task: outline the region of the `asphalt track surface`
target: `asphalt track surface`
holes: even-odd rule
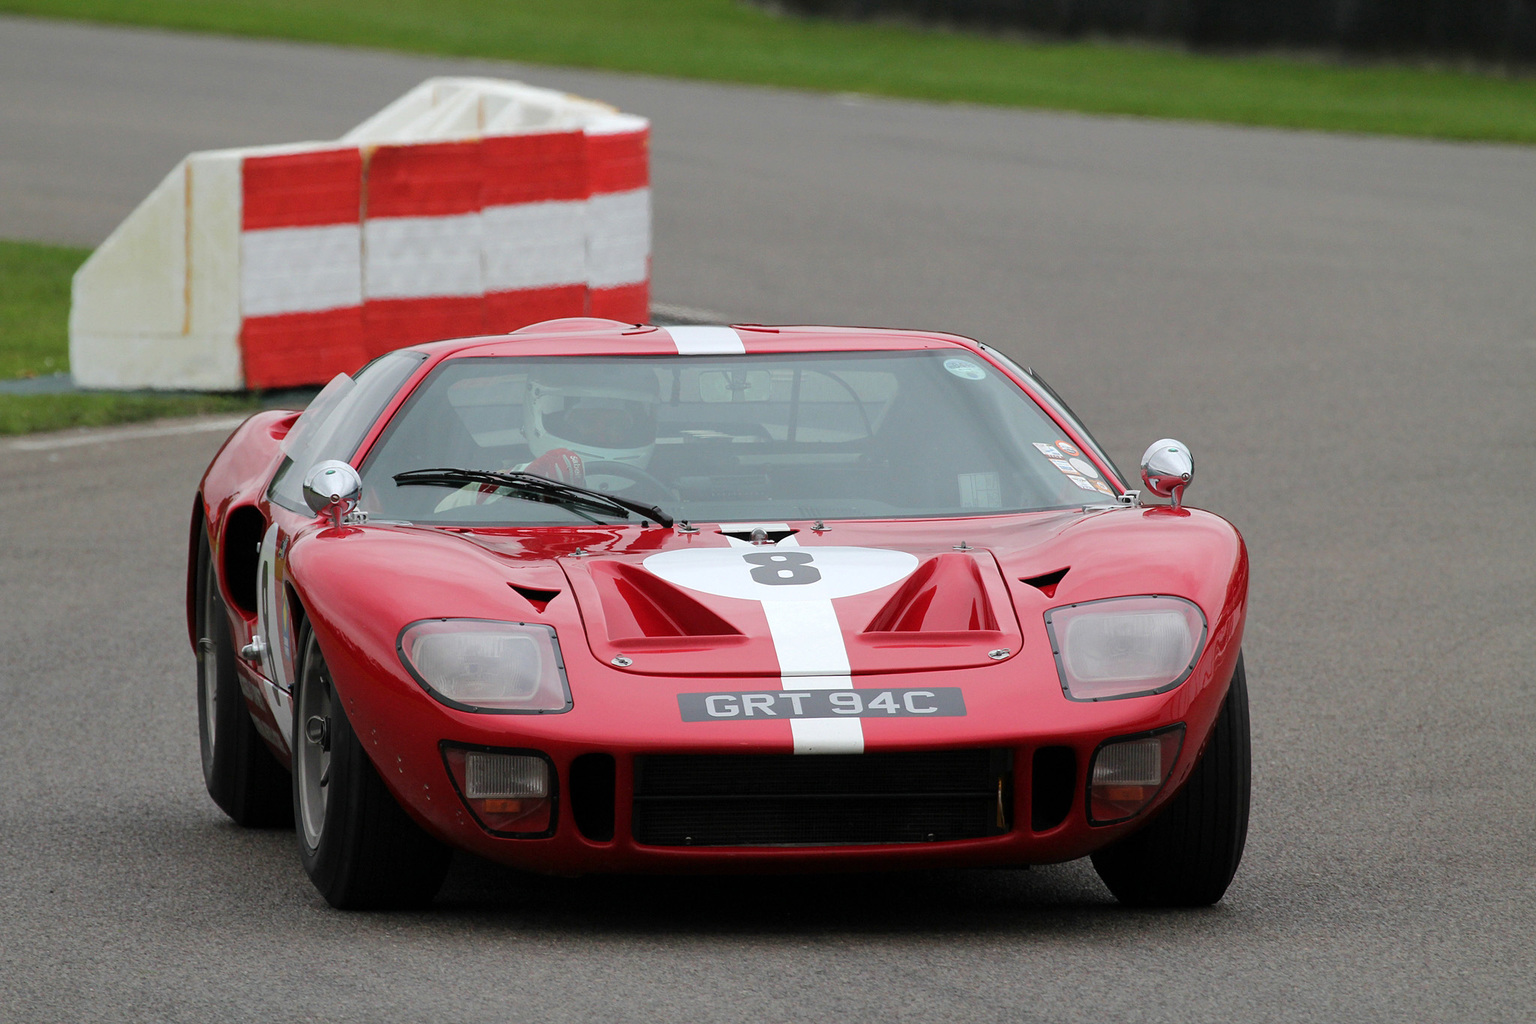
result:
[[[94,244],[190,149],[336,135],[428,74],[488,71],[601,97],[654,118],[657,297],[750,320],[941,326],[995,342],[1049,376],[1125,465],[1161,435],[1187,440],[1199,467],[1189,499],[1236,522],[1250,545],[1254,580],[1247,646],[1255,741],[1253,818],[1246,858],[1223,904],[1200,912],[1124,912],[1083,863],[1016,871],[789,879],[536,879],[461,859],[431,913],[363,916],[329,911],[300,871],[291,834],[235,829],[201,792],[191,656],[182,618],[186,516],[199,473],[229,427],[153,436],[138,428],[0,443],[0,1020],[809,1020],[1530,1021],[1536,1014],[1536,769],[1532,669],[1536,605],[1536,151],[922,105],[0,19],[0,235]]]

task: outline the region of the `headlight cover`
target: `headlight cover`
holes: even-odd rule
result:
[[[1187,679],[1204,647],[1207,631],[1205,616],[1193,602],[1173,596],[1150,595],[1107,599],[1064,606],[1046,612],[1045,620],[1065,696],[1075,701],[1095,701],[1153,694],[1171,689]]]
[[[474,619],[433,619],[414,622],[402,629],[396,645],[402,662],[417,682],[441,703],[460,710],[482,713],[558,713],[570,710],[572,703],[554,628],[546,625]]]

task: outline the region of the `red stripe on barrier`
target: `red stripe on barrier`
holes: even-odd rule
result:
[[[367,361],[368,355],[363,344],[363,322],[360,306],[320,312],[288,314],[246,319],[241,326],[240,343],[246,387],[252,389],[270,389],[323,383],[338,373],[355,371]]]
[[[370,156],[366,172],[366,212],[366,217],[443,216],[477,212],[481,207],[481,188],[484,174],[480,141],[444,143],[423,143],[378,147]]]
[[[360,218],[362,161],[356,147],[273,156],[246,157],[242,166],[242,222],[244,230],[310,226],[358,222]]]
[[[618,134],[587,136],[588,183],[590,194],[630,191],[649,186],[649,130],[643,130]]]
[[[637,324],[649,322],[649,282],[644,282],[602,289],[594,289],[590,291],[587,316],[606,318]]]
[[[484,207],[533,202],[583,199],[587,194],[586,155],[585,136],[579,131],[491,137],[482,141],[484,176],[482,199]]]
[[[506,333],[545,320],[586,315],[587,289],[583,284],[487,293],[485,300],[485,332],[489,334]]]
[[[441,340],[484,334],[484,299],[480,296],[398,299],[367,299],[363,308],[363,320],[368,357],[373,357],[403,346]]]

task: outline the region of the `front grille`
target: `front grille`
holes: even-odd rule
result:
[[[999,749],[851,755],[657,755],[636,758],[633,821],[634,839],[641,844],[660,846],[799,846],[918,843],[986,837],[1006,833],[1011,799],[1011,753]]]

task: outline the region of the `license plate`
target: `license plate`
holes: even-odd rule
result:
[[[957,687],[934,687],[930,688],[772,690],[737,692],[682,693],[677,695],[682,720],[686,722],[829,718],[956,717],[966,715],[962,691]]]

